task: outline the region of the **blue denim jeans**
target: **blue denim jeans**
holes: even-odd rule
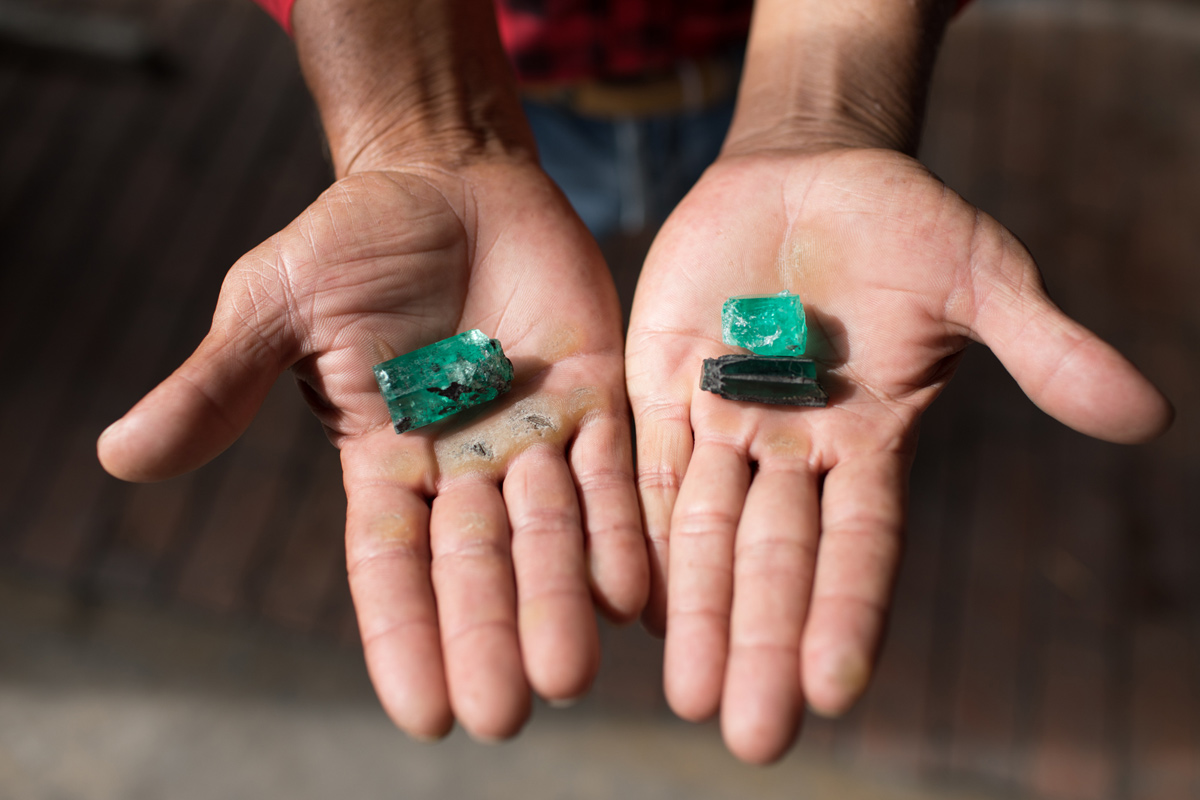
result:
[[[617,231],[631,233],[662,222],[717,156],[732,118],[734,102],[732,97],[724,103],[702,111],[615,120],[584,117],[564,107],[525,99],[524,108],[535,136],[543,168],[558,184],[598,241]]]

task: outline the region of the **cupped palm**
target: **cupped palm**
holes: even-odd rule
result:
[[[969,340],[986,342],[1039,407],[1085,433],[1116,441],[1141,441],[1169,425],[1171,411],[1165,400],[1123,357],[1051,304],[1026,249],[996,221],[966,203],[915,161],[894,151],[840,148],[815,152],[772,151],[725,156],[710,169],[663,227],[651,249],[634,303],[625,362],[638,439],[638,474],[655,580],[647,621],[667,632],[665,685],[671,705],[686,718],[701,719],[721,710],[725,738],[735,753],[753,762],[776,759],[793,739],[805,701],[824,713],[840,713],[864,690],[884,624],[903,526],[907,474],[915,446],[917,421],[949,379]],[[792,408],[728,401],[698,388],[701,360],[737,351],[721,341],[721,307],[728,296],[782,292],[797,292],[808,311],[809,349],[831,398],[827,408]]]
[[[245,429],[279,373],[290,366],[341,455],[348,501],[347,549],[350,578],[369,668],[382,701],[397,723],[418,737],[441,736],[457,716],[475,736],[494,737],[513,734],[528,713],[530,687],[551,699],[567,699],[585,691],[599,662],[592,599],[615,618],[635,616],[645,600],[647,569],[634,492],[621,349],[619,308],[602,257],[560,193],[535,166],[523,163],[489,163],[443,169],[423,164],[350,175],[334,184],[287,228],[237,261],[223,286],[211,330],[192,357],[100,438],[100,459],[111,473],[131,480],[154,480],[195,468],[223,450]],[[517,369],[513,392],[479,411],[400,436],[393,432],[371,365],[473,327],[499,339]]]

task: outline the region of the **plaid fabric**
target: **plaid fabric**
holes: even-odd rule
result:
[[[495,0],[500,35],[522,83],[558,83],[586,79],[612,80],[667,70],[680,61],[715,55],[745,42],[754,0]],[[958,0],[959,10],[971,0]]]
[[[753,0],[495,0],[500,35],[522,82],[556,83],[584,79],[616,79],[669,69],[679,61],[715,55],[745,41]],[[256,0],[290,35],[291,13],[295,0]],[[960,9],[971,0],[957,0]]]
[[[753,0],[495,0],[501,37],[522,82],[556,83],[584,79],[617,79],[670,69],[676,62],[712,55],[744,42],[748,31]]]
[[[295,0],[254,0],[258,5],[278,23],[289,36],[292,35],[291,14]]]

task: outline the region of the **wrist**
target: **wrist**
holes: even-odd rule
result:
[[[498,38],[491,0],[298,0],[291,16],[300,64],[317,104],[337,175],[401,164],[430,163],[445,165],[492,158],[533,159],[536,150],[521,110],[511,70]]]
[[[730,154],[767,149],[821,150],[839,147],[883,147],[913,154],[917,146],[930,74],[945,25],[958,3],[951,0],[801,0],[758,0],[735,117],[723,153]]]

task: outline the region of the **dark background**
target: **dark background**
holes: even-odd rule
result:
[[[489,750],[457,734],[438,747],[417,746],[392,731],[374,703],[361,665],[341,546],[344,503],[336,454],[285,378],[245,438],[202,471],[160,485],[131,486],[105,476],[94,457],[95,436],[186,357],[206,330],[222,275],[236,257],[294,217],[330,180],[312,109],[287,38],[248,0],[42,0],[36,7],[78,16],[101,12],[143,25],[159,55],[129,65],[0,41],[0,795],[8,797],[908,797],[1183,798],[1200,796],[1200,436],[1196,417],[1200,352],[1200,4],[1122,0],[980,0],[951,26],[935,81],[922,158],[957,191],[1011,227],[1031,248],[1058,303],[1130,356],[1170,395],[1180,417],[1163,440],[1133,449],[1091,441],[1039,413],[984,348],[972,348],[950,388],[927,415],[913,480],[909,543],[880,674],[861,706],[839,723],[811,720],[798,751],[773,770],[749,770],[722,753],[716,728],[673,723],[660,692],[661,645],[638,630],[605,630],[605,666],[590,698],[571,711],[541,709],[518,742]],[[619,281],[629,287],[649,235],[606,243]]]

